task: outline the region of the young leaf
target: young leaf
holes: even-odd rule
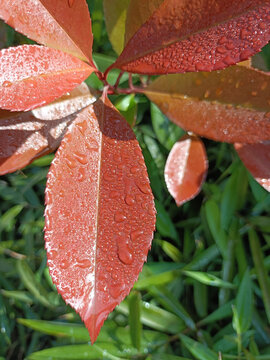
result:
[[[126,71],[147,74],[158,74],[175,73],[191,71],[211,71],[221,69],[247,59],[260,50],[270,39],[269,27],[270,23],[270,6],[268,0],[243,0],[239,1],[229,0],[218,0],[214,2],[206,0],[200,1],[194,0],[188,1],[164,0],[152,15],[131,38],[124,50],[113,66]]]
[[[29,45],[18,46],[0,51],[0,108],[16,111],[26,111],[51,102],[69,91],[73,89],[89,76],[93,70],[89,65],[74,57],[60,51],[41,46]]]
[[[91,30],[91,21],[86,1],[84,0],[76,0],[72,2],[68,0],[57,1],[53,0],[29,0],[25,1],[15,0],[0,0],[0,17],[6,21],[11,26],[28,37],[44,45],[64,51],[82,59],[90,62],[91,66],[95,67],[92,61],[92,46],[93,38]]]
[[[76,117],[78,111],[94,102],[97,98],[91,94],[89,89],[84,82],[68,94],[50,104],[29,112],[19,112],[19,113],[0,110],[0,175],[13,172],[24,167],[37,158],[53,151],[59,146],[67,127]]]
[[[103,0],[104,14],[106,26],[110,41],[116,53],[120,54],[124,47],[125,27],[127,10],[130,0]]]
[[[198,138],[194,136],[183,136],[173,147],[166,162],[165,171],[165,180],[169,191],[175,200],[178,206],[195,197],[199,192],[204,181],[208,167],[208,163],[206,153],[203,142]]]
[[[262,186],[268,191],[270,191],[270,145],[269,141],[255,144],[243,144],[237,143],[234,145],[237,152],[240,158],[244,164],[258,182]]]
[[[270,79],[269,75],[260,71],[242,66],[234,66],[221,71],[217,71],[209,73],[193,73],[162,76],[147,87],[144,91],[148,98],[156,104],[166,116],[182,128],[202,136],[219,141],[249,143],[258,142],[269,139],[270,135],[270,104],[269,99]]]
[[[103,98],[82,111],[65,136],[52,164],[48,177],[46,192],[45,237],[48,256],[48,264],[52,278],[62,296],[81,316],[89,331],[92,342],[96,340],[101,327],[108,314],[124,299],[137,279],[151,245],[155,221],[155,211],[153,198],[142,154],[135,136],[129,126],[108,100]]]

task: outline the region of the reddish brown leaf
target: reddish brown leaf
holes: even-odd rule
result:
[[[159,74],[201,71],[209,71],[221,69],[247,59],[260,50],[270,39],[270,7],[269,0],[192,0],[188,1],[170,0],[164,0],[150,18],[133,36],[122,53],[113,66],[131,72],[146,74]]]
[[[26,111],[51,102],[74,88],[90,75],[93,70],[90,66],[78,59],[70,55],[57,50],[41,46],[29,45],[18,46],[0,51],[0,108],[16,111]]]
[[[30,112],[19,113],[0,110],[0,175],[13,172],[24,167],[30,163],[35,159],[45,154],[52,152],[58,147],[67,127],[77,116],[77,111],[90,104],[96,100],[96,99],[90,92],[86,84],[82,83],[79,87],[75,89],[69,94],[46,106],[34,110]]]
[[[179,206],[195,197],[199,192],[207,174],[208,166],[207,156],[203,142],[198,138],[194,136],[184,136],[174,145],[168,157],[165,168],[165,180],[169,191],[175,200],[177,205]]]
[[[151,101],[155,102],[160,108],[171,120],[184,129],[205,137],[219,141],[249,143],[259,142],[270,138],[270,75],[245,66],[233,66],[224,70],[208,73],[191,73],[162,76],[153,82],[149,87],[145,89],[145,93]]]
[[[242,160],[244,164],[254,177],[266,190],[270,192],[270,143],[268,140],[267,142],[255,144],[244,144],[236,143],[235,147],[241,160]]]
[[[86,1],[84,0],[76,0],[72,1],[66,0],[28,0],[24,1],[18,0],[0,0],[0,17],[6,21],[11,26],[20,32],[39,43],[67,52],[84,60],[89,60],[90,64],[94,67],[92,60],[92,46],[93,38],[91,30],[91,22]]]
[[[90,333],[91,341],[95,341],[105,319],[114,308],[129,292],[141,270],[151,244],[155,221],[155,212],[152,194],[141,150],[134,134],[127,123],[106,98],[98,101],[81,112],[75,122],[71,125],[58,150],[49,172],[46,191],[45,236],[48,255],[48,264],[52,278],[62,296],[82,317]]]

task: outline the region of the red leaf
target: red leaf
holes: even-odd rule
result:
[[[247,59],[260,50],[270,39],[270,9],[269,0],[217,0],[213,1],[205,0],[200,1],[196,0],[183,1],[175,0],[164,0],[150,18],[134,35],[130,40],[122,53],[113,66],[129,72],[148,74],[157,74],[176,73],[192,71],[209,71],[221,69]],[[127,17],[127,25],[129,20]]]
[[[207,156],[203,142],[198,138],[194,136],[183,136],[173,147],[166,162],[165,171],[165,180],[169,191],[175,200],[178,206],[179,206],[195,197],[200,191],[202,185],[205,179],[208,168]]]
[[[91,74],[93,70],[89,65],[74,57],[60,51],[41,46],[28,45],[21,46],[2,50],[0,53],[0,108],[16,111],[26,111],[50,102],[73,89]]]
[[[48,105],[34,110],[30,112],[19,113],[0,110],[0,175],[13,172],[24,167],[30,163],[35,159],[45,154],[53,151],[58,147],[67,127],[77,116],[77,111],[95,101],[95,97],[91,95],[86,84],[82,83],[79,87],[75,89],[69,94]]]
[[[162,76],[157,79],[144,90],[148,98],[156,104],[169,119],[184,129],[205,137],[219,141],[249,143],[255,143],[270,139],[270,100],[269,96],[270,82],[270,77],[268,73],[264,73],[245,66],[233,66],[221,71],[179,74]]]
[[[244,144],[236,143],[235,147],[241,160],[257,181],[262,186],[268,191],[270,192],[270,142],[268,141],[263,143],[251,144]]]
[[[80,315],[88,328],[93,343],[96,339],[101,327],[108,314],[119,304],[130,291],[141,270],[151,244],[155,221],[155,212],[152,194],[141,150],[134,134],[127,123],[107,99],[98,101],[81,112],[77,119],[71,126],[56,154],[49,173],[46,191],[45,236],[48,255],[48,264],[52,278],[62,296]]]
[[[88,60],[94,68],[92,61],[92,46],[93,38],[91,30],[91,22],[87,5],[86,0],[74,0],[73,3],[66,0],[28,0],[24,1],[16,0],[0,0],[0,17],[4,19],[8,24],[32,39],[42,44],[67,52],[84,60]]]

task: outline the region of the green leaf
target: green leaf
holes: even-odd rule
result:
[[[48,349],[36,352],[27,357],[27,360],[73,360],[94,359],[98,359],[119,360],[119,353],[122,353],[118,349],[116,345],[108,343],[96,345],[89,346],[91,345],[78,345],[62,346]],[[112,352],[116,353],[118,356],[113,356]]]
[[[175,334],[181,332],[186,326],[184,322],[175,315],[169,312],[147,302],[141,302],[141,320],[142,324],[146,325],[151,328],[157,330],[161,331],[165,333]],[[126,315],[129,313],[127,300],[125,300],[121,303],[120,303],[116,309],[120,312]]]
[[[149,289],[149,293],[155,297],[158,302],[171,312],[172,312],[185,322],[186,326],[193,330],[197,329],[196,328],[195,322],[193,320],[186,309],[184,307],[173,294],[173,293],[166,288],[158,286],[160,287],[151,286]]]
[[[3,214],[0,219],[0,233],[4,230],[9,231],[14,225],[16,220],[15,219],[20,213],[22,211],[23,207],[22,205],[17,205],[12,207]]]
[[[156,199],[155,204],[157,212],[156,226],[158,231],[161,235],[162,236],[170,238],[177,241],[178,243],[178,235],[176,231],[175,227],[168,213],[165,209],[163,205],[157,200]]]
[[[268,318],[268,323],[270,323],[270,284],[266,269],[265,269],[263,261],[263,254],[261,249],[261,245],[258,237],[256,233],[252,228],[249,232],[249,240],[253,261],[254,261],[255,269],[258,279],[259,284],[262,292],[262,296],[266,312],[267,320]]]
[[[48,293],[36,279],[33,272],[25,260],[18,260],[17,263],[17,269],[19,274],[22,281],[25,286],[40,303],[47,307],[52,307],[52,306],[48,300]]]
[[[169,151],[170,151],[176,141],[177,141],[184,135],[185,131],[181,129],[181,128],[170,121],[159,109],[154,103],[151,103],[150,107],[151,111],[151,118],[153,127],[156,135],[160,143]]]
[[[238,162],[236,167],[234,167],[234,171],[228,180],[222,194],[221,205],[221,225],[223,229],[228,230],[233,217],[236,211],[243,206],[243,204],[246,199],[247,185],[248,185],[247,172],[245,168],[242,163]]]
[[[217,322],[218,321],[232,316],[232,306],[233,302],[231,301],[216,310],[199,322],[200,325],[205,325]]]
[[[86,342],[89,342],[90,340],[89,334],[87,330],[84,326],[76,324],[72,324],[60,322],[50,321],[39,320],[25,319],[20,318],[18,321],[19,323],[32,329],[40,332],[58,337],[69,337],[75,340]]]
[[[224,281],[220,279],[214,275],[208,273],[195,271],[189,271],[183,270],[182,273],[189,277],[198,281],[202,283],[210,286],[221,287],[232,289],[236,288],[235,287],[232,283]]]
[[[220,218],[220,212],[219,208],[217,204],[214,200],[208,200],[205,204],[205,208],[207,221],[212,235],[220,251],[224,257],[226,256],[226,252],[227,240],[226,235],[224,231],[221,227]]]
[[[245,274],[241,282],[236,298],[236,307],[238,315],[239,321],[239,333],[241,334],[247,331],[249,328],[251,324],[252,319],[253,301],[252,283],[251,281],[250,274],[249,270],[246,270]]]
[[[103,0],[104,12],[106,26],[110,41],[113,47],[117,54],[121,53],[124,47],[125,27],[126,20],[127,10],[130,0]]]
[[[139,352],[140,350],[141,344],[142,326],[140,318],[141,316],[141,296],[139,292],[133,291],[132,291],[129,297],[129,320],[130,330],[131,342],[134,348],[136,348]]]
[[[180,334],[179,336],[182,343],[196,359],[201,360],[217,360],[218,358],[218,354],[209,349],[208,347],[184,335]]]

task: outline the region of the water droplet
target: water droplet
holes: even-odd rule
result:
[[[111,284],[111,286],[109,290],[111,296],[116,299],[122,294],[125,289],[125,284],[121,283],[116,283],[118,284]]]
[[[75,0],[68,0],[68,4],[70,8],[73,6]]]
[[[134,166],[130,168],[130,172],[133,174],[134,174],[140,171],[140,168],[136,166]]]
[[[111,191],[109,195],[110,195],[110,198],[115,199],[119,198],[120,197],[120,193],[118,191],[112,190],[114,191]]]
[[[68,261],[64,259],[64,261],[63,259],[60,265],[61,268],[63,269],[67,269],[69,266],[70,265]]]
[[[257,96],[258,92],[257,94],[257,91],[252,91],[251,94],[253,96]]]
[[[86,165],[87,163],[87,156],[83,154],[76,152],[74,152],[74,158],[83,165]]]
[[[137,186],[140,191],[145,194],[151,194],[151,192],[149,184],[145,183],[136,183]]]
[[[91,263],[89,259],[80,259],[82,260],[77,260],[77,265],[81,268],[87,268],[91,266]]]
[[[3,87],[8,87],[12,86],[12,82],[8,81],[4,81],[2,84]]]
[[[128,195],[125,197],[125,201],[127,205],[132,206],[135,202],[135,200],[132,196]]]
[[[210,91],[208,90],[206,90],[204,94],[204,98],[208,98],[210,95]]]
[[[223,60],[224,63],[228,65],[232,65],[235,64],[236,60],[235,62],[235,58],[234,60],[230,55],[227,55]]]
[[[99,146],[98,142],[94,139],[93,138],[89,139],[87,138],[86,144],[86,148],[91,152],[98,152],[99,150]]]
[[[240,36],[242,40],[248,37],[249,33],[246,29],[241,29],[240,34]]]
[[[217,52],[223,54],[227,52],[227,49],[223,48],[225,47],[220,46],[219,45],[216,49]]]
[[[104,172],[103,175],[103,179],[106,181],[111,182],[113,179],[110,172]]]
[[[86,172],[84,168],[79,168],[78,173],[78,180],[79,182],[83,182],[86,178]]]
[[[143,235],[143,231],[139,230],[134,230],[136,231],[131,232],[130,236],[132,241],[136,241],[140,238],[139,237]]]
[[[120,244],[120,246],[118,246],[118,256],[121,262],[127,265],[128,265],[132,264],[133,260],[133,257],[130,250],[128,246],[128,244]]]
[[[265,82],[263,82],[262,86],[261,84],[261,89],[262,91],[266,89],[267,85],[267,84],[266,80]]]
[[[76,125],[81,133],[83,135],[84,135],[87,129],[87,121],[85,120],[81,122]]]
[[[240,60],[245,60],[249,58],[252,54],[251,50],[247,50],[249,49],[242,51],[240,55]]]
[[[261,30],[265,30],[267,28],[267,24],[263,22],[261,22],[259,23],[259,27]]]
[[[114,216],[115,221],[118,223],[120,223],[126,220],[126,216],[122,213],[120,212],[116,212],[116,214]]]
[[[67,156],[66,158],[66,162],[67,166],[71,169],[74,169],[77,165],[75,161],[71,156]]]

